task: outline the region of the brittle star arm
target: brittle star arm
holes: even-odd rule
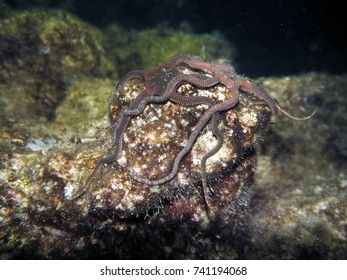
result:
[[[313,112],[309,115],[304,117],[296,117],[292,115],[281,107],[278,103],[276,99],[275,101],[277,103],[275,103],[278,110],[291,119],[299,121],[303,121],[311,118],[315,115],[318,109],[318,107],[315,108]]]
[[[239,98],[238,94],[234,94],[232,99],[217,104],[207,110],[204,114],[199,120],[193,131],[190,136],[186,145],[177,156],[175,159],[171,173],[165,177],[161,179],[155,180],[151,180],[137,177],[136,175],[129,173],[132,178],[142,183],[150,185],[159,185],[164,183],[172,179],[177,173],[179,164],[183,157],[190,151],[198,136],[207,123],[216,112],[218,112],[230,109],[238,103]]]
[[[197,56],[192,56],[194,57],[181,58],[176,60],[176,65],[182,64],[182,63],[187,65],[192,69],[198,70],[212,75],[217,76],[216,73],[217,68],[211,64],[204,62],[201,58]]]
[[[112,147],[116,145],[115,151],[113,153],[106,157],[100,159],[96,164],[94,169],[92,173],[88,178],[85,184],[82,192],[76,195],[73,199],[77,199],[88,191],[90,183],[95,176],[102,165],[107,164],[108,164],[117,160],[119,156],[119,151],[121,151],[122,146],[121,148],[122,143],[120,140],[121,135],[123,134],[126,127],[131,118],[131,116],[125,116],[121,114],[115,125],[115,130],[114,128],[113,136]],[[135,107],[140,101],[147,93],[145,89],[138,97],[134,99],[132,103],[128,106],[131,107]]]
[[[222,83],[223,76],[227,76],[229,78],[236,76],[235,70],[231,65],[227,64],[213,64],[205,62],[200,57],[196,56],[191,56],[193,57],[180,58],[175,61],[176,65],[178,65],[182,63],[188,65],[190,68],[208,73],[220,79]]]
[[[201,173],[203,193],[204,199],[208,207],[210,207],[208,196],[207,180],[206,171],[206,162],[208,158],[209,158],[219,151],[223,144],[224,140],[223,135],[221,131],[218,127],[218,125],[220,114],[219,112],[215,112],[212,116],[212,129],[213,133],[217,140],[217,143],[215,147],[206,153],[203,157],[201,161]],[[210,98],[201,96],[194,100],[194,97],[182,96],[176,93],[175,95],[170,97],[173,101],[189,105],[198,105],[200,100],[204,104],[208,105],[211,107],[217,104]],[[179,161],[177,165],[178,167]]]
[[[169,97],[172,93],[176,93],[178,87],[186,82],[188,82],[199,87],[205,88],[210,87],[216,85],[219,81],[214,78],[205,77],[207,76],[201,74],[183,75],[183,74],[175,77],[169,82],[165,91],[162,95],[144,95],[140,102],[136,102],[136,106],[130,106],[121,113],[118,121],[115,127],[114,139],[112,145],[115,146],[115,151],[113,155],[114,161],[118,159],[122,150],[122,137],[124,133],[126,127],[131,117],[138,115],[143,111],[147,104],[152,103],[158,103],[167,101]],[[111,156],[107,158],[111,160]]]
[[[208,208],[210,208],[210,205],[208,197],[207,176],[206,171],[206,163],[208,158],[209,158],[218,152],[221,148],[224,142],[224,139],[222,131],[218,128],[218,125],[220,114],[221,113],[217,112],[212,116],[212,129],[213,133],[217,140],[217,143],[214,148],[209,151],[205,154],[201,160],[201,172],[202,186],[204,198],[205,203],[207,204]]]
[[[277,108],[278,108],[276,104],[277,104],[276,100],[272,98],[268,95],[258,86],[253,85],[249,80],[244,79],[241,83],[240,81],[240,91],[255,95],[256,97],[262,101],[264,101],[270,108],[273,115],[277,115],[278,111]]]
[[[246,92],[254,94],[258,98],[266,103],[270,108],[273,115],[276,115],[280,111],[288,117],[292,119],[300,121],[309,119],[315,114],[318,108],[316,107],[314,111],[310,115],[300,118],[292,115],[281,107],[276,100],[267,95],[262,89],[258,86],[253,85],[249,80],[243,79],[239,76],[237,76],[233,67],[229,65],[223,64],[212,64],[204,62],[200,57],[194,57],[180,57],[175,60],[176,65],[183,63],[194,69],[199,70],[212,74],[220,80],[220,82],[228,88],[228,85],[236,76],[242,80],[239,84],[240,84],[240,90]]]
[[[176,93],[176,98],[179,98],[179,96],[176,92],[180,85],[185,83],[189,83],[200,88],[206,88],[214,86],[219,83],[219,80],[213,77],[209,77],[205,75],[201,74],[192,74],[186,75],[182,74],[175,77],[169,82],[166,90],[163,95],[151,95],[146,97],[140,102],[136,108],[131,110],[127,109],[123,111],[123,114],[127,116],[132,116],[139,115],[143,111],[147,104],[152,103],[159,103],[167,101],[168,99],[172,99],[171,97]],[[183,104],[188,105],[189,101],[187,100],[186,102],[182,101],[176,101]]]
[[[122,150],[122,137],[129,121],[132,115],[133,116],[139,115],[143,111],[147,104],[152,103],[158,103],[167,101],[170,95],[175,94],[179,86],[187,82],[199,87],[203,88],[207,88],[215,85],[219,83],[217,79],[208,77],[204,75],[200,74],[184,75],[183,74],[175,77],[169,82],[165,91],[162,95],[142,95],[143,97],[140,102],[136,102],[136,106],[130,106],[121,113],[116,125],[114,135],[114,139],[112,144],[115,148],[115,150],[112,157],[107,157],[111,162],[119,159],[120,154]],[[133,102],[130,104],[133,105]]]
[[[206,162],[208,158],[209,158],[219,151],[223,144],[224,140],[223,135],[221,131],[218,127],[218,125],[220,114],[219,112],[215,112],[212,116],[212,129],[213,133],[217,140],[217,143],[215,147],[206,153],[203,157],[201,161],[201,172],[202,186],[204,199],[208,207],[210,207],[208,196],[207,178],[206,171]],[[217,104],[211,98],[205,97],[199,97],[200,100],[197,99],[193,100],[195,98],[193,97],[182,96],[177,93],[169,98],[173,100],[173,101],[189,105],[199,105],[198,101],[200,101],[204,104],[208,105],[211,107]],[[178,168],[179,161],[177,165]],[[205,99],[205,102],[202,101]]]
[[[112,162],[115,160],[115,154],[111,154],[110,156],[100,159],[95,166],[95,167],[92,173],[88,178],[86,182],[82,191],[78,194],[71,199],[76,199],[80,197],[87,192],[90,183],[102,165],[105,164]],[[133,79],[145,79],[144,75],[145,71],[143,70],[133,70],[124,75],[118,83],[116,88],[118,92],[122,92],[124,85],[128,82]],[[146,95],[145,91],[132,101],[134,108],[138,104],[143,97],[143,95]],[[129,120],[122,120],[122,125],[126,126]],[[114,139],[112,144],[113,146],[114,141]]]
[[[279,111],[291,119],[299,121],[301,121],[309,119],[314,116],[318,109],[318,107],[316,107],[314,111],[309,115],[304,117],[298,117],[294,116],[281,107],[276,99],[272,98],[265,93],[261,88],[261,87],[253,85],[250,81],[246,80],[243,80],[245,81],[240,83],[240,90],[247,93],[253,94],[262,101],[260,101],[260,102],[264,101],[270,108],[272,112],[273,115],[276,115]],[[256,104],[257,102],[255,101],[251,101]]]
[[[118,83],[116,87],[116,90],[120,92],[121,92],[124,87],[124,85],[128,82],[133,79],[141,79],[145,80],[145,71],[143,70],[132,70],[123,76]]]
[[[216,64],[212,64],[204,62],[193,57],[188,59],[181,59],[177,60],[176,64],[182,63],[186,64],[190,67],[194,69],[201,70],[205,72],[209,72],[219,79],[223,85],[225,85],[229,90],[230,83],[234,83],[233,78],[236,77],[234,68],[228,65]],[[241,83],[239,82],[240,86],[240,90],[242,90],[253,94],[259,98],[267,103],[271,110],[273,115],[277,115],[277,109],[276,102],[258,87],[256,87],[250,83],[251,82],[245,79]]]

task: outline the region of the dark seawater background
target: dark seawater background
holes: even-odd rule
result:
[[[18,0],[1,1],[3,6],[12,9],[64,9],[78,16],[82,19],[100,28],[115,22],[128,29],[142,30],[150,28],[163,27],[187,30],[198,34],[215,32],[220,36],[232,42],[237,48],[236,62],[238,72],[254,78],[261,76],[300,74],[307,71],[325,72],[333,74],[346,73],[347,65],[346,51],[347,47],[347,18],[341,5],[343,1],[324,1],[306,0],[270,1],[266,0],[256,1],[244,0],[240,1],[226,0],[203,1],[183,0],[103,0],[95,1],[75,0],[65,1],[51,0],[47,1],[35,0],[30,1]]]

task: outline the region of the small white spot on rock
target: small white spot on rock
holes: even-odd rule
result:
[[[321,194],[323,192],[323,188],[320,186],[316,186],[314,190],[314,193],[317,195]]]
[[[126,160],[127,161],[125,156],[124,155],[123,153],[122,156],[118,159],[118,163],[120,166],[124,166],[126,164]]]

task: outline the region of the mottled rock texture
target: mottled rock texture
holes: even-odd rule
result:
[[[275,124],[271,125],[270,130],[258,147],[258,165],[255,186],[255,195],[252,208],[252,244],[248,258],[303,259],[347,259],[347,191],[346,154],[347,132],[345,124],[347,120],[347,94],[347,76],[332,76],[316,73],[310,73],[305,75],[282,78],[268,78],[263,81],[263,86],[272,96],[281,100],[286,107],[297,108],[297,112],[309,106],[318,106],[319,110],[311,120],[303,122],[293,122],[281,116],[278,117]]]
[[[116,67],[107,56],[105,49],[105,42],[101,32],[69,14],[59,11],[52,11],[48,12],[23,12],[6,17],[0,22],[0,84],[1,88],[0,95],[1,99],[0,110],[4,114],[18,118],[44,118],[50,120],[54,119],[56,109],[66,96],[66,92],[70,85],[80,79],[86,77],[90,79],[112,77],[117,78]]]

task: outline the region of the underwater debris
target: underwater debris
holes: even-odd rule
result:
[[[54,147],[59,147],[60,145],[56,140],[48,137],[47,137],[43,140],[37,139],[33,139],[32,142],[28,142],[26,146],[28,148],[33,151],[46,151]]]

